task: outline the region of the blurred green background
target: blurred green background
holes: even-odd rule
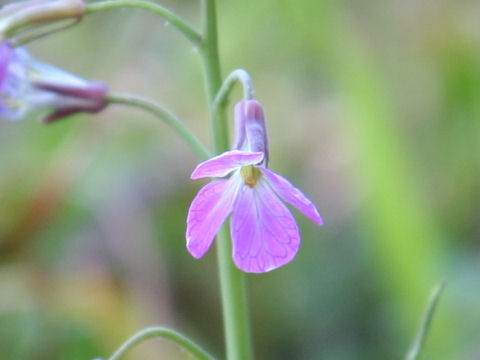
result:
[[[267,274],[247,276],[256,359],[403,359],[415,332],[433,285],[445,279],[446,285],[422,359],[480,360],[480,28],[478,20],[479,0],[422,1],[406,0],[369,1],[303,0],[225,0],[218,3],[221,60],[224,75],[241,66],[252,74],[257,98],[266,109],[272,169],[288,177],[316,203],[327,225],[319,229],[296,212],[304,243],[292,264]],[[214,247],[202,260],[194,260],[185,249],[185,218],[189,203],[203,183],[188,180],[198,159],[162,122],[137,110],[113,105],[98,116],[79,115],[48,127],[38,123],[36,114],[17,123],[0,122],[0,352],[2,360],[81,360],[109,356],[129,335],[148,325],[168,325],[190,335],[217,356],[223,355],[223,339]],[[86,78],[106,81],[113,91],[137,93],[157,100],[176,112],[207,145],[210,141],[199,53],[168,24],[143,11],[126,9],[88,15],[80,25],[31,44],[29,48],[36,57]],[[186,355],[167,341],[151,340],[132,351],[127,359],[187,359]],[[161,1],[200,27],[200,5],[197,1]],[[237,88],[233,100],[241,98]]]

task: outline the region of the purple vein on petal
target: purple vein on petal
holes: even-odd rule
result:
[[[299,210],[303,214],[319,226],[323,225],[323,221],[318,211],[312,201],[305,196],[302,191],[297,188],[285,178],[266,168],[261,168],[262,172],[266,175],[269,184],[278,195],[284,200]]]
[[[242,270],[247,272],[258,273],[270,271],[287,263],[293,259],[298,250],[300,239],[298,228],[293,217],[287,208],[265,183],[259,183],[254,189],[244,186],[239,189],[234,206],[231,222],[231,232],[233,244],[233,256],[235,264]]]
[[[216,180],[209,183],[202,188],[192,202],[187,217],[187,228],[186,232],[187,248],[194,258],[200,258],[210,247],[220,227],[231,212],[237,186],[234,179],[227,180]]]

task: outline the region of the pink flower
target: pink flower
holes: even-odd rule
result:
[[[74,75],[35,59],[22,47],[11,47],[8,42],[2,42],[0,46],[0,119],[15,120],[23,118],[29,112],[36,109],[49,109],[49,113],[42,118],[44,122],[52,122],[73,114],[82,112],[95,113],[100,111],[106,106],[107,86],[100,82],[87,81]]]
[[[227,217],[231,214],[230,228],[233,246],[232,251],[233,260],[237,267],[245,272],[258,273],[268,272],[286,264],[294,258],[298,250],[300,242],[299,230],[291,213],[280,199],[290,204],[319,226],[323,224],[322,218],[312,202],[298,189],[283,177],[266,168],[268,151],[263,109],[259,103],[253,100],[239,102],[235,110],[236,132],[234,149],[223,153],[199,164],[190,177],[196,179],[208,177],[224,177],[231,174],[230,178],[214,180],[202,188],[194,199],[188,211],[186,237],[188,251],[196,258],[201,258],[211,245],[217,232]]]

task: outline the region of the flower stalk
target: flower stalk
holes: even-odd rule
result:
[[[227,360],[248,360],[252,358],[250,327],[248,314],[245,284],[245,275],[237,269],[231,259],[231,242],[227,227],[223,225],[217,235],[217,258],[221,292],[224,328]],[[228,149],[229,142],[226,119],[225,109],[215,109],[214,102],[221,85],[221,74],[218,47],[216,11],[216,0],[203,0],[202,4],[203,12],[203,41],[199,49],[204,65],[206,85],[214,152],[221,153]]]
[[[243,100],[252,100],[254,92],[253,86],[250,75],[246,70],[242,69],[236,69],[230,73],[224,81],[213,102],[214,110],[218,111],[219,106],[223,108],[228,104],[228,98],[236,83],[240,82],[242,86],[243,90]]]
[[[106,99],[107,104],[121,104],[147,111],[163,121],[175,131],[196,154],[200,159],[206,159],[210,157],[210,153],[199,140],[198,138],[194,136],[184,123],[168,110],[153,101],[139,97],[139,96],[127,94],[109,94]]]
[[[148,339],[152,338],[159,337],[171,340],[199,360],[214,360],[214,358],[193,341],[179,333],[173,330],[162,327],[151,327],[142,330],[135,334],[124,343],[118,349],[108,360],[118,360],[122,358],[125,353],[138,344]]]
[[[183,19],[165,7],[155,2],[147,0],[106,0],[102,1],[87,4],[85,10],[85,14],[88,14],[110,9],[130,7],[143,9],[153,13],[163,18],[171,24],[193,43],[194,46],[199,46],[202,40],[200,34],[190,25]]]

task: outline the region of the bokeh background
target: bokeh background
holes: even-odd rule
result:
[[[319,229],[295,211],[304,238],[300,252],[291,264],[268,274],[247,276],[256,359],[384,360],[404,358],[434,285],[443,280],[447,281],[422,359],[480,360],[480,104],[480,2],[476,0],[418,1],[414,0],[358,1],[318,0],[223,0],[218,3],[221,60],[224,74],[243,66],[253,77],[257,97],[266,109],[272,168],[290,179],[315,201],[327,224]],[[223,338],[214,247],[202,260],[194,260],[184,248],[185,217],[189,203],[204,182],[188,180],[198,159],[163,123],[148,114],[117,105],[96,116],[80,115],[47,127],[37,122],[37,113],[17,123],[0,122],[0,352],[2,360],[82,360],[109,356],[129,335],[148,325],[167,325],[188,334],[220,358],[223,353]],[[106,81],[112,90],[146,95],[170,107],[207,145],[210,141],[200,58],[195,48],[165,22],[141,10],[123,9],[88,15],[79,26],[32,43],[29,48],[36,57],[84,77]],[[127,359],[187,359],[186,355],[167,341],[151,340],[132,351]],[[197,0],[161,1],[200,27],[200,6]],[[240,99],[238,88],[232,98]]]

